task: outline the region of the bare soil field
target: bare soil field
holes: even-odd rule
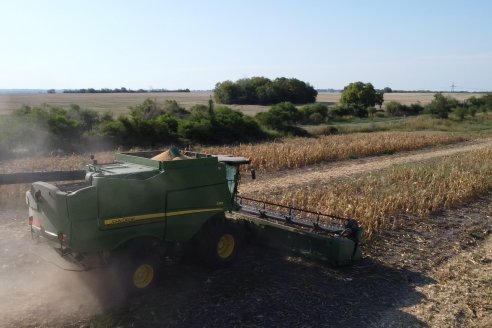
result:
[[[466,206],[424,219],[409,216],[398,218],[392,230],[387,230],[363,245],[364,260],[348,267],[334,268],[286,253],[245,244],[236,263],[226,269],[214,271],[199,266],[191,259],[168,259],[162,262],[162,270],[155,288],[143,295],[126,298],[111,283],[112,276],[105,274],[100,269],[88,272],[65,271],[74,268],[62,260],[45,244],[31,242],[25,218],[25,210],[0,211],[0,327],[303,327],[389,327],[489,327],[492,322],[490,316],[492,287],[489,274],[492,269],[491,239],[492,225],[492,195],[487,195]]]
[[[214,271],[203,268],[190,258],[164,259],[156,288],[145,294],[129,298],[122,295],[112,282],[115,273],[106,273],[99,269],[87,272],[70,271],[76,268],[65,262],[44,242],[36,243],[30,240],[26,209],[0,210],[0,326],[5,327],[253,327],[399,327],[489,327],[492,323],[490,315],[492,288],[490,273],[492,269],[491,239],[492,227],[492,194],[482,196],[465,206],[443,211],[425,218],[403,214],[393,219],[392,228],[380,232],[362,244],[364,259],[348,267],[334,268],[287,253],[245,244],[237,262],[227,269]],[[315,180],[326,182],[349,178],[402,163],[431,161],[436,158],[488,147],[492,144],[491,138],[405,153],[316,165],[261,175],[257,181],[251,182],[245,177],[240,188],[243,194],[265,192],[277,184],[287,188]]]
[[[155,98],[159,102],[163,102],[166,100],[175,100],[185,108],[189,108],[196,104],[202,104],[206,105],[213,93],[210,92],[171,93],[144,93],[122,94],[0,94],[0,114],[6,114],[24,105],[37,106],[45,103],[58,106],[68,106],[71,104],[77,104],[84,108],[95,110],[102,112],[110,111],[117,115],[127,113],[129,106],[133,106],[143,102],[147,98]],[[395,100],[405,104],[415,103],[428,104],[433,98],[433,93],[387,93],[385,96],[385,101]],[[241,111],[249,115],[253,115],[259,112],[266,111],[271,106],[247,105],[230,105],[230,107]],[[332,93],[320,92],[317,98],[317,102],[332,105],[338,103],[341,95],[340,93]],[[481,94],[463,93],[446,93],[446,95],[453,97],[459,100],[464,100],[474,95],[479,96]]]

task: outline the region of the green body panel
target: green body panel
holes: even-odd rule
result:
[[[71,227],[70,221],[67,219],[68,215],[66,198],[66,194],[62,192],[55,186],[48,183],[38,182],[33,185],[33,188],[35,185],[35,190],[40,192],[37,201],[35,195],[34,197],[35,192],[27,191],[26,200],[28,202],[30,215],[34,217],[35,221],[38,220],[42,223],[43,231],[48,235],[55,238],[59,232],[64,231],[69,232]]]
[[[52,232],[52,237],[60,233],[66,236],[66,245],[75,252],[84,253],[110,251],[131,240],[142,237],[150,237],[169,242],[184,242],[190,240],[201,228],[204,223],[214,217],[223,216],[224,211],[233,209],[233,196],[226,175],[226,164],[219,162],[216,157],[205,157],[175,161],[158,161],[143,157],[147,153],[138,153],[139,156],[128,154],[120,154],[116,157],[120,162],[89,166],[90,182],[73,190],[41,182],[34,183],[26,196],[30,204],[30,215],[39,219],[44,230]],[[34,198],[35,191],[40,191],[42,197],[39,202]]]

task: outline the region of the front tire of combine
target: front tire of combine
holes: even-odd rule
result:
[[[218,223],[206,227],[201,236],[198,244],[199,250],[206,265],[212,268],[219,268],[224,267],[232,263],[236,259],[240,242],[239,235],[236,228],[232,224],[225,222],[216,222]]]

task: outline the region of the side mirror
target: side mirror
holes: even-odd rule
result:
[[[254,181],[256,178],[256,173],[255,169],[251,169],[251,177]]]

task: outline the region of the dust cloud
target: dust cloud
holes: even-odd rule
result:
[[[30,230],[27,224],[27,210],[8,210],[0,209],[0,327],[26,327],[79,326],[93,315],[100,313],[119,304],[123,301],[123,295],[111,289],[115,287],[107,284],[111,279],[104,275],[102,268],[89,271],[66,271],[70,270],[79,270],[80,268],[60,257],[49,243],[42,238],[38,242],[31,240]]]

